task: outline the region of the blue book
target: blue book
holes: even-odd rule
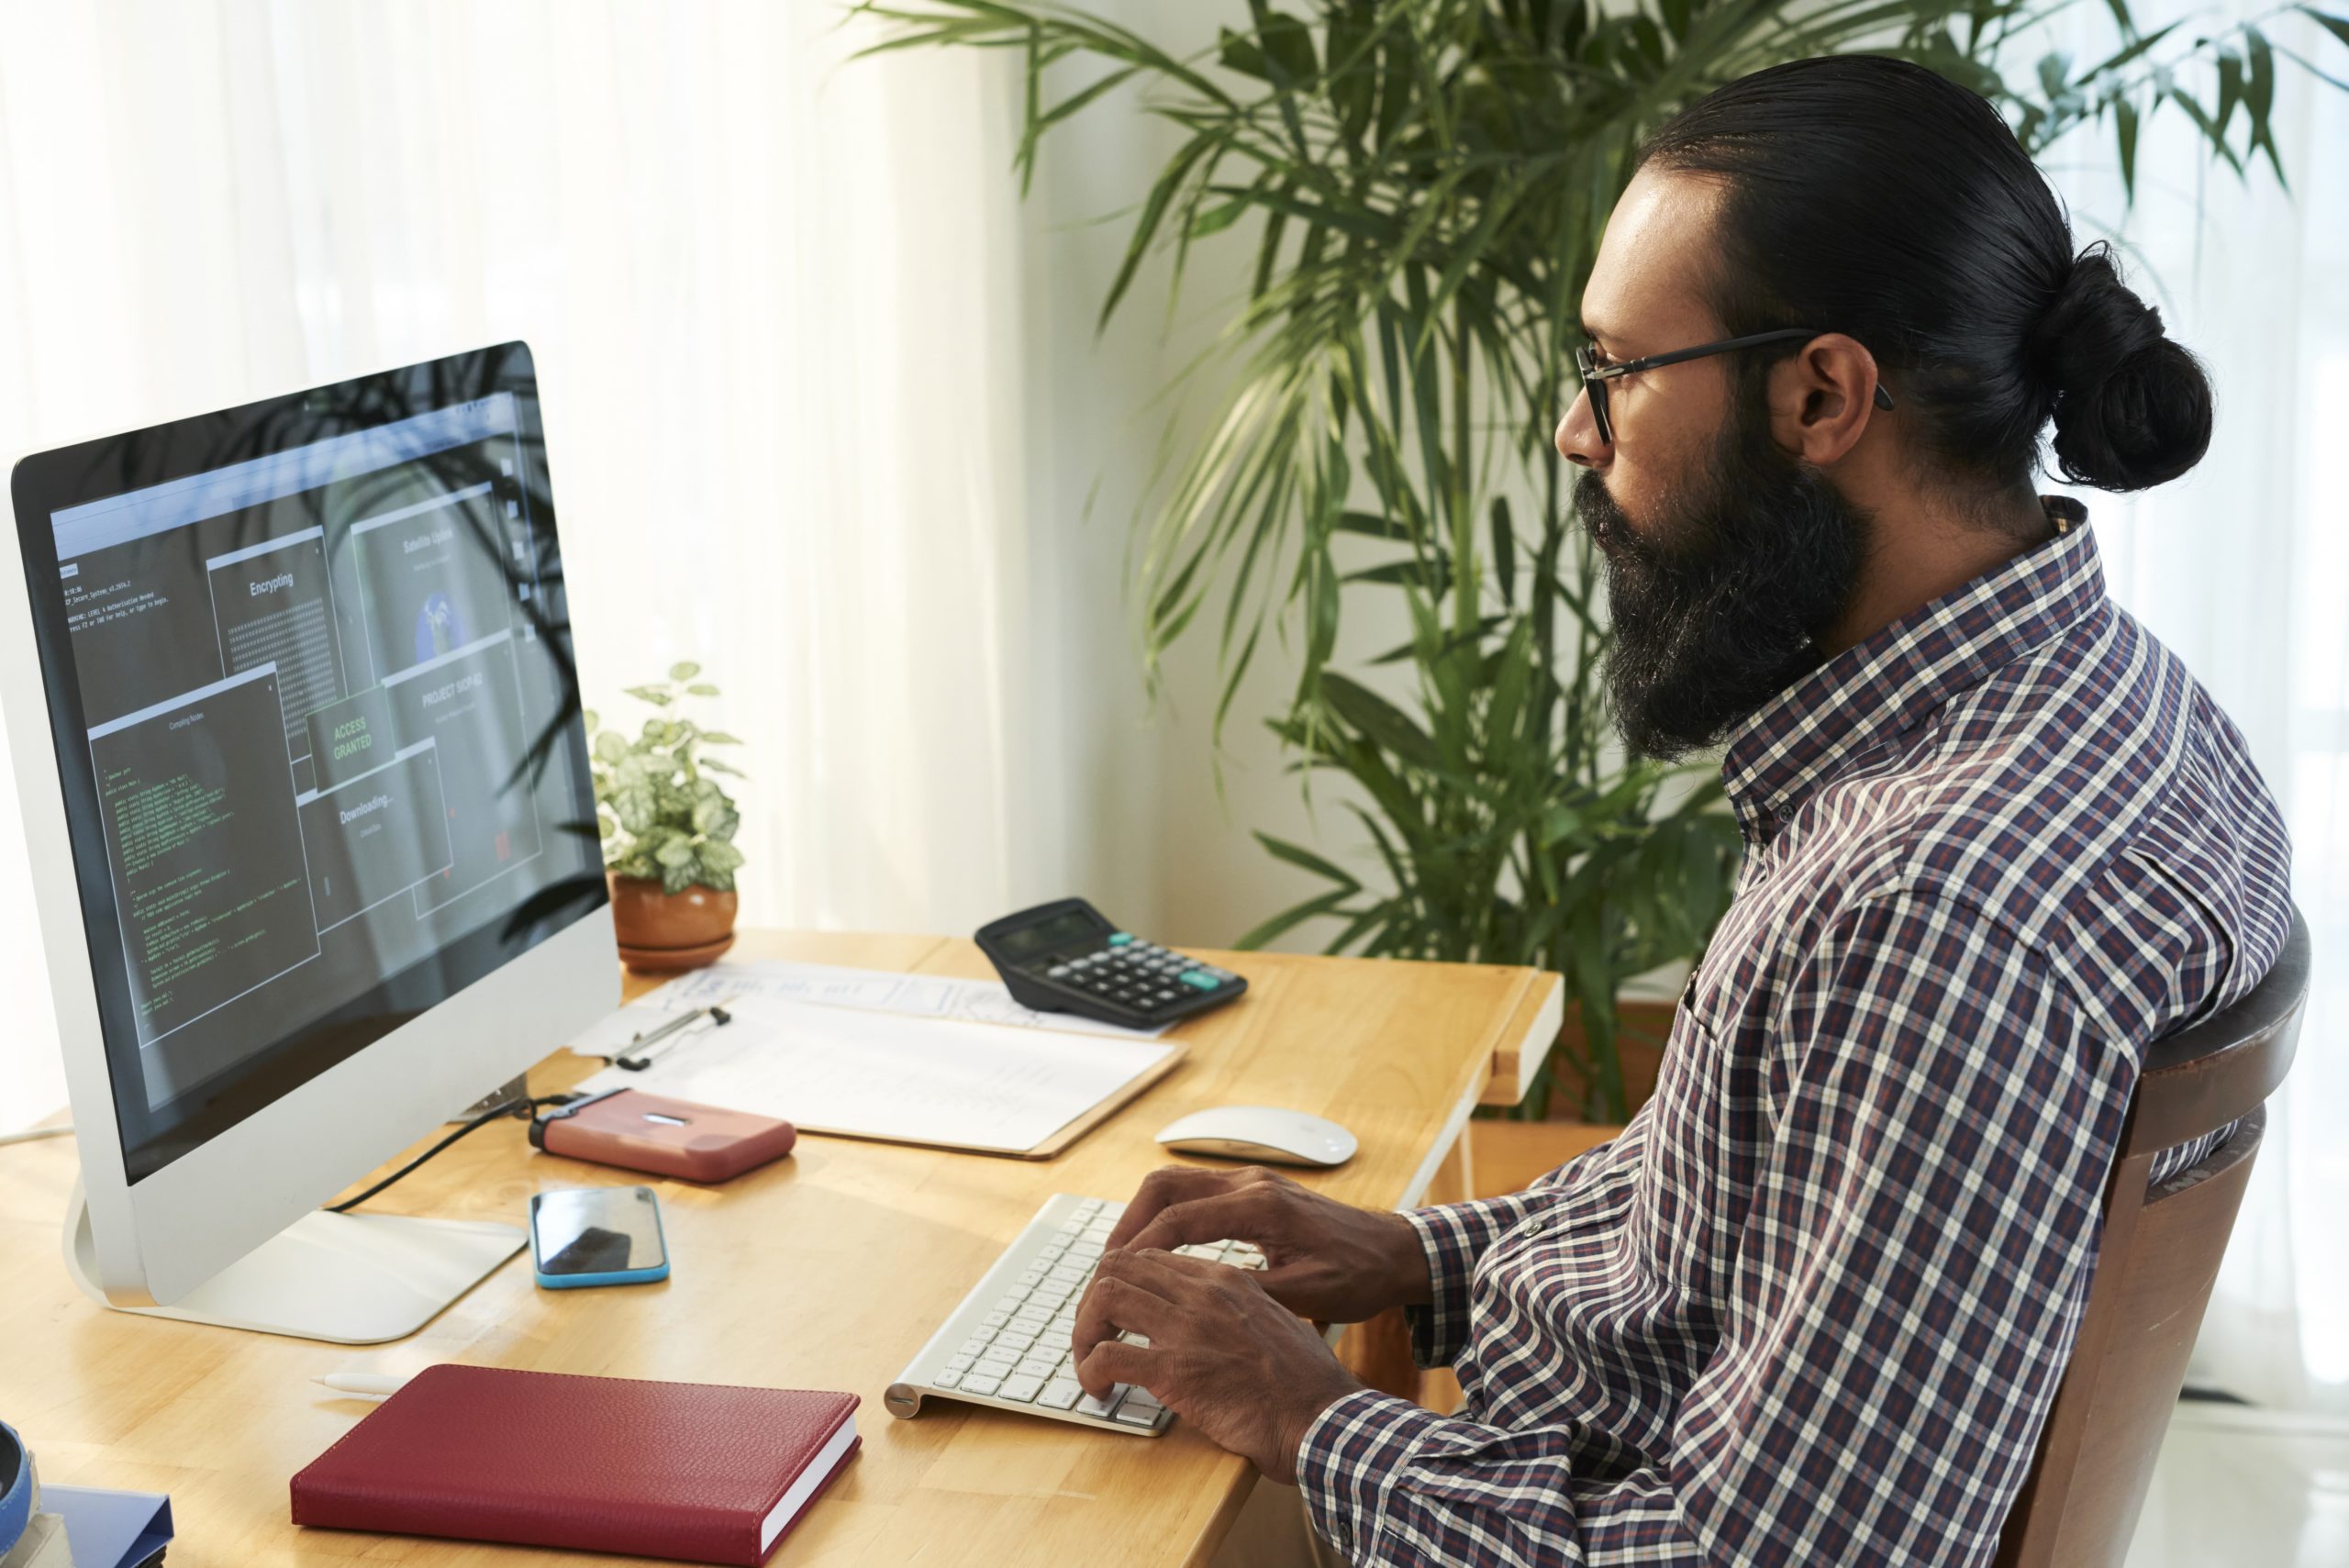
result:
[[[39,1497],[41,1509],[63,1518],[75,1568],[142,1568],[160,1563],[174,1533],[169,1496],[163,1495],[60,1485],[43,1485]]]

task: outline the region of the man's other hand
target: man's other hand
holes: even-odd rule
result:
[[[1077,1314],[1074,1337],[1079,1381],[1097,1397],[1120,1383],[1139,1385],[1219,1445],[1253,1462],[1264,1474],[1283,1484],[1295,1484],[1297,1448],[1312,1422],[1335,1401],[1361,1388],[1310,1326],[1271,1298],[1248,1271],[1154,1250],[1127,1250],[1104,1255]],[[1121,1331],[1143,1336],[1147,1345],[1125,1342]]]
[[[1425,1304],[1432,1297],[1428,1264],[1417,1230],[1400,1214],[1359,1208],[1317,1194],[1292,1180],[1258,1166],[1229,1171],[1166,1166],[1147,1175],[1108,1239],[1108,1249],[1174,1251],[1183,1245],[1233,1240],[1250,1242],[1264,1251],[1267,1267],[1258,1277],[1265,1294],[1296,1313],[1322,1321],[1348,1323],[1364,1320],[1391,1307]]]

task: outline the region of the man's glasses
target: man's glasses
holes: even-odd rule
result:
[[[1596,348],[1587,344],[1575,350],[1575,364],[1589,397],[1600,441],[1611,446],[1614,440],[1609,409],[1608,383],[1613,379],[1668,365],[1738,350],[1820,336],[1819,330],[1789,328],[1757,333],[1621,362],[1602,362]],[[1879,382],[1873,399],[1876,406],[1889,413],[1895,406],[1889,394]]]

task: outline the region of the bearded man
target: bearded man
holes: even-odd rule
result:
[[[1130,1203],[1080,1309],[1074,1346],[1089,1391],[1136,1384],[1302,1498],[1299,1551],[1365,1563],[1977,1564],[1990,1561],[2072,1347],[2095,1264],[2100,1200],[2145,1045],[2244,995],[2278,954],[2290,920],[2286,836],[2238,732],[2176,659],[2108,598],[2086,509],[2034,492],[2045,428],[2064,479],[2121,492],[2176,478],[2208,447],[2210,387],[2099,248],[2080,251],[2045,181],[1986,101],[1921,69],[1881,58],[1791,63],[1725,86],[1659,131],[1613,214],[1583,299],[1582,391],[1557,430],[1580,517],[1606,556],[1614,637],[1607,677],[1626,745],[1658,758],[1716,746],[1746,848],[1735,900],[1685,988],[1655,1093],[1620,1136],[1513,1195],[1394,1215],[1350,1208],[1265,1172],[1161,1171]],[[1456,1370],[1465,1404],[1450,1417],[1359,1386],[1301,1317],[1352,1322],[1402,1306],[1422,1362]],[[1271,1267],[1247,1275],[1173,1251],[1228,1236],[1263,1247]],[[2225,1133],[2168,1152],[2155,1180],[2201,1158]]]

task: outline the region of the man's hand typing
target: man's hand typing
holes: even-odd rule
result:
[[[1119,1383],[1138,1385],[1220,1446],[1251,1460],[1268,1478],[1294,1485],[1297,1447],[1317,1417],[1332,1403],[1361,1387],[1309,1325],[1270,1297],[1252,1272],[1152,1249],[1128,1250],[1105,1254],[1076,1317],[1074,1348],[1081,1384],[1097,1397]],[[1125,1342],[1121,1331],[1143,1336],[1147,1345]]]
[[[1230,1240],[1250,1242],[1264,1251],[1268,1267],[1257,1277],[1269,1297],[1300,1315],[1328,1322],[1359,1322],[1392,1307],[1426,1304],[1431,1297],[1427,1259],[1416,1230],[1400,1214],[1364,1209],[1330,1199],[1260,1166],[1227,1171],[1167,1166],[1146,1176],[1109,1239],[1108,1249],[1174,1251],[1184,1245]]]

